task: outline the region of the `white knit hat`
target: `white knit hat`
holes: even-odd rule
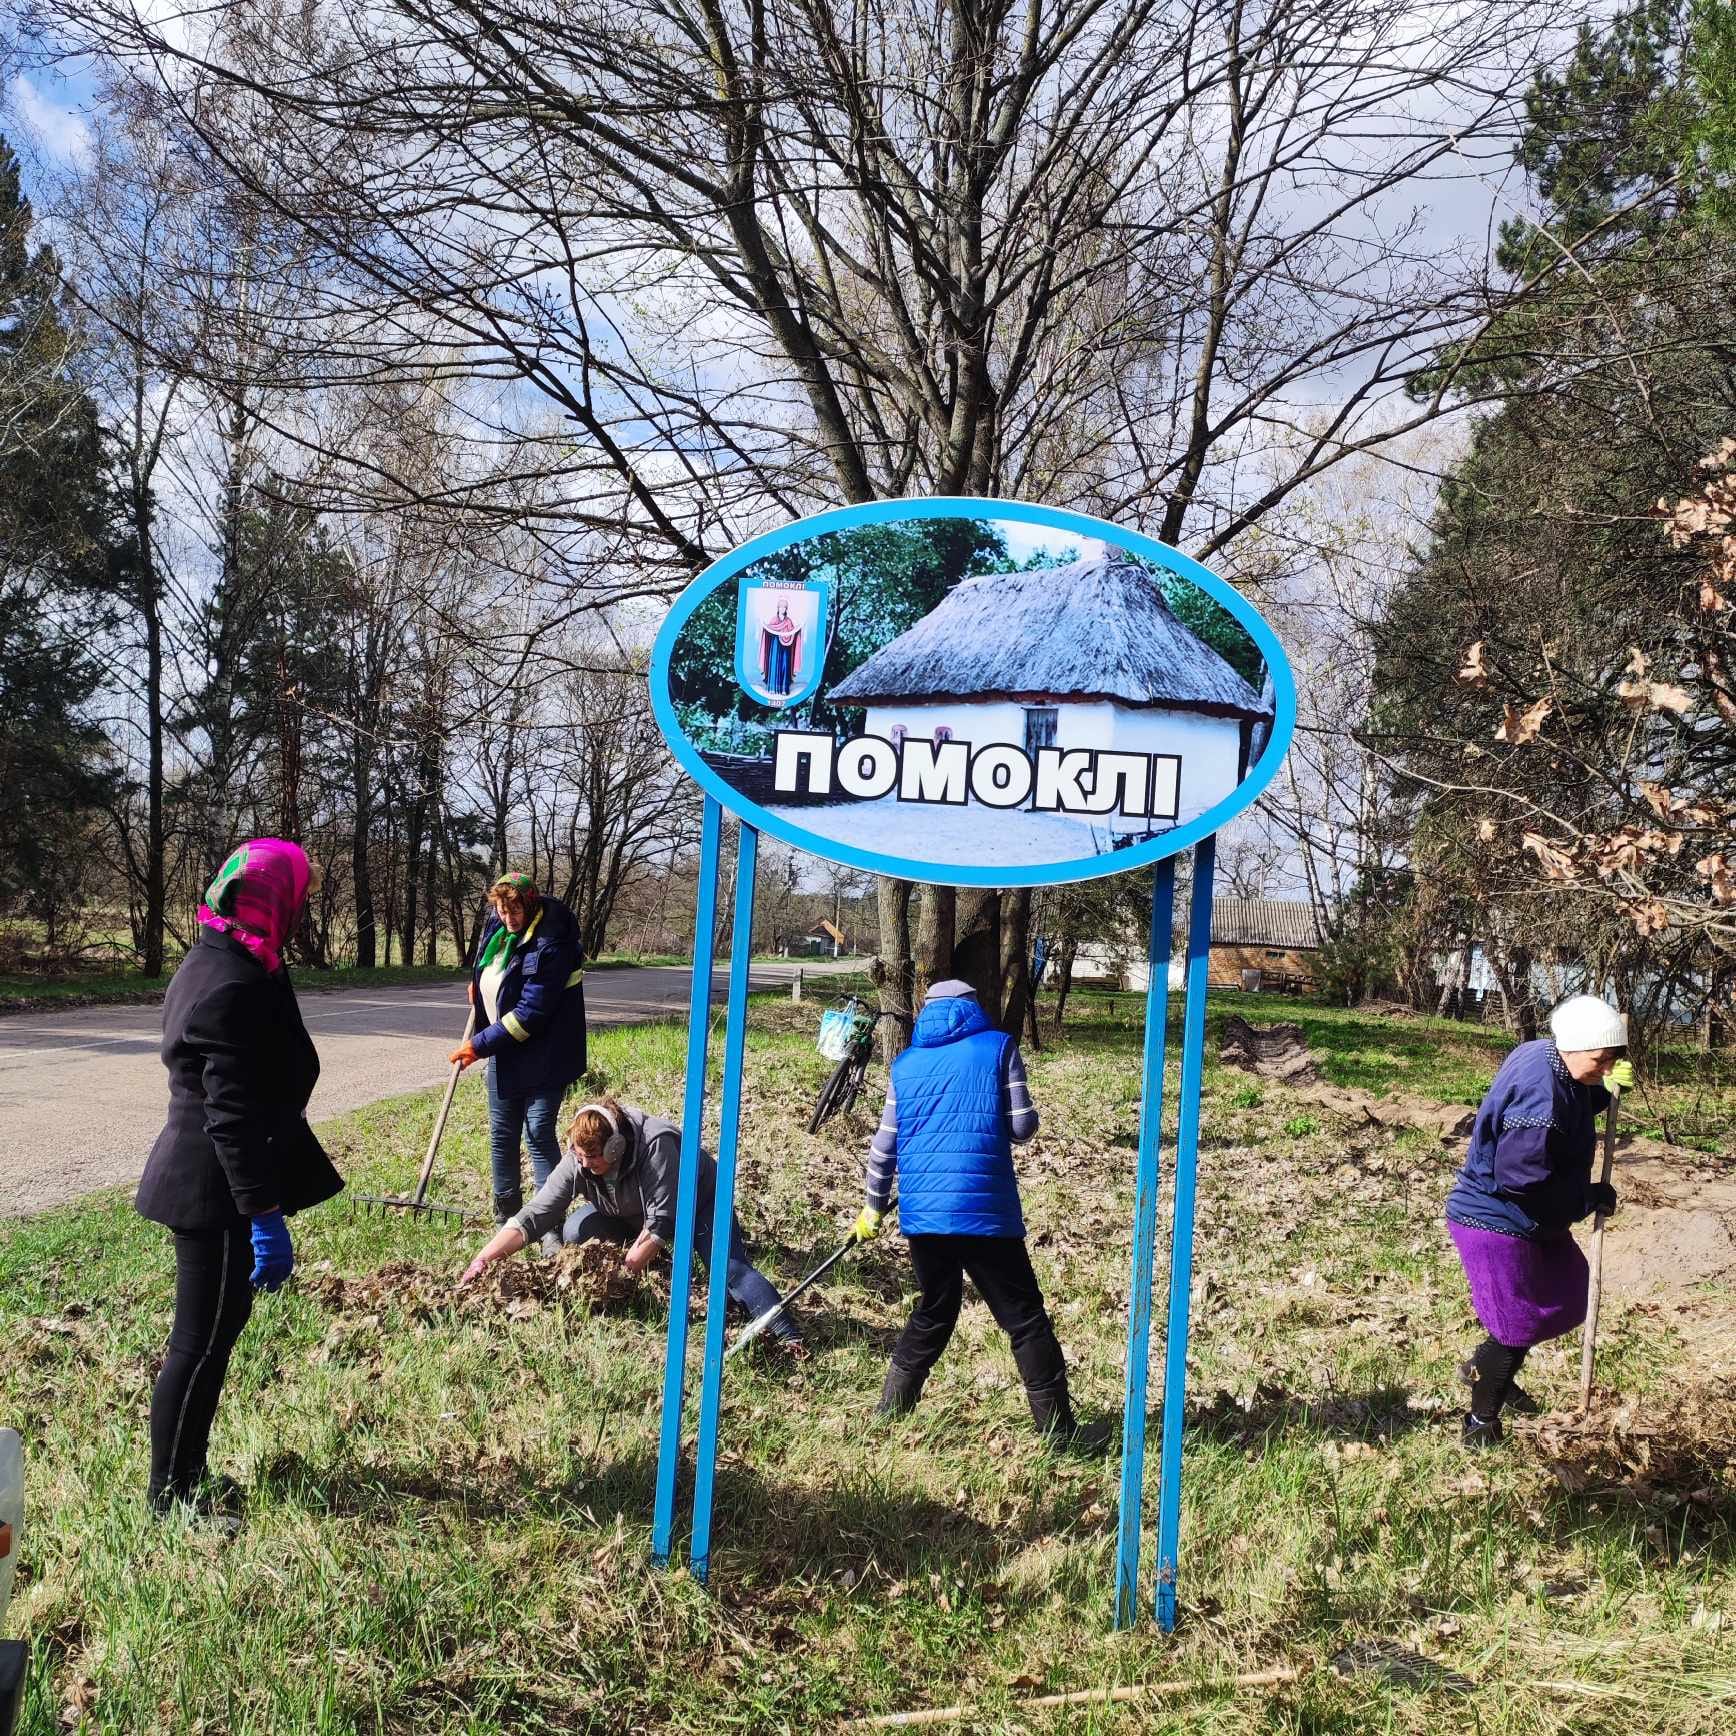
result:
[[[1626,1016],[1598,997],[1581,993],[1562,1002],[1550,1015],[1550,1029],[1560,1052],[1588,1051],[1626,1046],[1628,1040]]]

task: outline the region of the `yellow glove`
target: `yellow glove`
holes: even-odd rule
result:
[[[883,1219],[883,1212],[871,1207],[864,1207],[858,1216],[853,1227],[853,1236],[856,1241],[863,1242],[870,1240],[876,1235]]]
[[[1636,1083],[1634,1069],[1631,1060],[1624,1058],[1615,1063],[1605,1078],[1606,1088],[1615,1093],[1633,1089]]]

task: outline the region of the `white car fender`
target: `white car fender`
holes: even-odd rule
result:
[[[0,1633],[4,1633],[4,1620],[12,1589],[13,1577],[22,1546],[24,1525],[24,1464],[21,1438],[14,1429],[0,1429]]]

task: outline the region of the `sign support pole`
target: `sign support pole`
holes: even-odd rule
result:
[[[728,1296],[727,1273],[732,1236],[750,967],[758,832],[745,822],[739,826],[716,1186],[708,1264],[708,1297],[688,1568],[701,1584],[707,1581]]]
[[[1174,860],[1166,857],[1157,866],[1152,905],[1148,952],[1149,966],[1128,1314],[1128,1329],[1114,1626],[1128,1628],[1136,1622],[1142,1532],[1148,1383],[1168,1005],[1168,964],[1173,928]]]
[[[1174,1184],[1169,1304],[1165,1351],[1165,1383],[1162,1415],[1156,1615],[1160,1628],[1168,1634],[1176,1625],[1183,1424],[1190,1317],[1192,1265],[1205,1019],[1215,864],[1215,834],[1207,834],[1194,848],[1190,909],[1180,1095]]]
[[[653,1563],[668,1566],[680,1459],[691,1274],[703,1114],[716,924],[721,808],[709,794],[704,797],[691,990],[681,1158],[672,1269],[652,1547]]]

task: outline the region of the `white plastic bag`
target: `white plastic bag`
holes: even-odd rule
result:
[[[842,1009],[831,1009],[822,1015],[816,1047],[823,1058],[836,1062],[846,1059],[849,1054],[854,1021],[850,1013]]]

